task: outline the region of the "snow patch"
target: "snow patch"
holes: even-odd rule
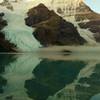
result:
[[[77,29],[81,37],[83,37],[88,43],[86,44],[91,45],[100,45],[99,43],[97,43],[93,35],[95,34],[91,32],[87,29],[84,29],[80,28],[78,24],[78,23],[80,23],[75,20],[75,16],[66,16],[62,18],[66,19],[65,20],[70,22],[73,23],[76,28],[77,26]],[[83,20],[85,21],[81,21],[83,22],[87,22],[89,20]]]

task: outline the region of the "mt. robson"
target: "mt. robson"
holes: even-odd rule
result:
[[[99,46],[100,38],[100,15],[91,10],[84,2],[83,0],[25,0],[1,0],[0,3],[0,51],[32,51],[35,49],[37,49],[42,46],[64,45],[71,45],[71,44],[75,46],[78,45],[86,45]],[[32,24],[33,25],[27,26],[25,18],[29,18],[28,25],[30,21]],[[38,17],[35,17],[39,15],[39,11],[43,11],[42,10],[47,12],[41,12],[41,13],[40,17],[36,18]],[[34,22],[33,18],[35,18],[36,19],[38,23],[37,22],[34,26],[33,24]],[[51,24],[52,21],[54,22],[55,21],[53,18],[57,18],[56,23]],[[41,16],[42,15],[44,15],[47,14],[46,19]],[[57,30],[59,29],[59,34],[57,34]],[[58,25],[60,24],[61,21],[62,25]],[[37,14],[36,12],[33,12],[37,10]],[[32,32],[35,31],[36,31],[36,33]],[[78,42],[81,41],[82,43]],[[42,6],[40,5],[41,3],[42,5]],[[30,8],[31,10],[31,11],[29,10]],[[27,14],[28,12],[28,16]],[[47,25],[48,23],[48,27]],[[56,27],[57,25],[57,29]],[[65,44],[64,42],[65,40]]]

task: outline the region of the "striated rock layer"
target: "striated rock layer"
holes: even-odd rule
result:
[[[85,3],[81,3],[79,7],[78,9],[77,7],[77,11],[81,10],[80,11],[82,12],[83,10],[83,13],[76,14],[76,16],[75,17],[77,22],[80,22],[78,24],[82,30],[83,29],[88,30],[90,32],[91,32],[94,37],[96,41],[96,42],[100,42],[100,14],[96,13],[89,8]]]

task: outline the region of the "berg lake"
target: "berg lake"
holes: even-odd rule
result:
[[[55,49],[55,52],[51,51],[47,52],[48,51],[43,52],[41,49],[41,52],[28,53],[10,54],[0,54],[0,100],[100,100],[100,54],[97,52],[92,51],[90,52],[80,51],[82,52],[72,52],[68,51],[58,52]]]

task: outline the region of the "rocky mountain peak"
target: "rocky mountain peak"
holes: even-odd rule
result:
[[[61,17],[62,16],[57,15],[54,11],[50,10],[43,4],[39,4],[38,6],[34,7],[27,12],[28,16],[25,20],[26,24],[27,25],[31,27],[35,27],[36,28],[35,32],[33,32],[34,37],[44,46],[55,45],[81,45],[85,43],[86,42],[79,34],[76,28],[72,23],[68,22]],[[40,13],[43,12],[43,14]]]
[[[83,0],[53,0],[52,3],[52,4],[54,11],[62,16],[69,15],[67,16],[74,15],[77,13],[77,8],[81,6],[79,5],[83,3]]]

